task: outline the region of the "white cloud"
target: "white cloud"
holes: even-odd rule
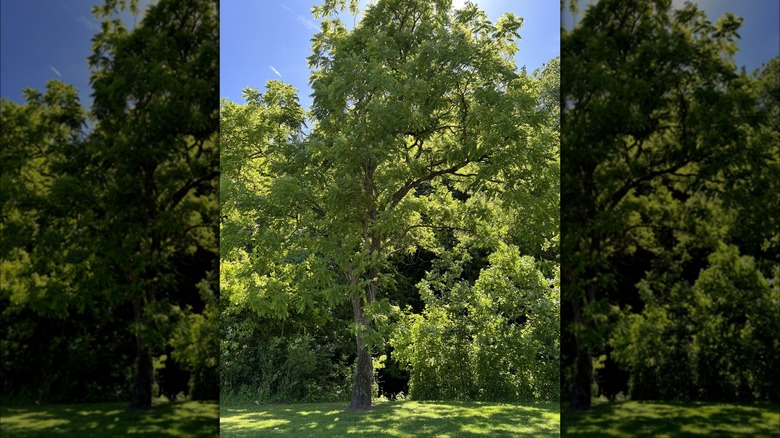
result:
[[[320,29],[318,25],[314,22],[312,20],[308,19],[302,15],[297,15],[299,16],[295,19],[300,22],[309,29],[313,31],[319,31]]]
[[[272,66],[269,66],[272,71],[277,75],[280,77],[282,77],[281,73],[271,65]]]
[[[282,3],[279,3],[280,6],[284,9],[290,12],[293,12],[293,10],[289,7]]]
[[[58,76],[61,78],[62,78],[62,75],[60,73],[55,67],[51,66],[50,65],[51,70]]]
[[[93,20],[88,19],[83,16],[79,16],[78,19],[82,24],[83,25],[89,29],[95,31],[100,31],[100,25],[96,22]]]

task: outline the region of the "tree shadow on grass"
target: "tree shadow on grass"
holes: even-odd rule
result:
[[[561,418],[561,431],[564,436],[598,437],[657,436],[683,437],[688,436],[726,437],[740,436],[767,437],[780,435],[780,404],[764,403],[744,404],[726,403],[644,401],[625,401],[603,404],[588,412],[563,412]]]
[[[379,403],[369,412],[349,412],[344,405],[335,404],[266,405],[243,407],[223,407],[221,415],[221,435],[231,437],[277,435],[300,437],[357,436],[365,437],[378,436],[400,436],[474,437],[555,436],[559,436],[559,407],[558,403],[512,404],[469,402],[417,402],[407,401]]]
[[[161,404],[146,412],[137,412],[127,411],[127,403],[77,404],[42,406],[13,406],[3,407],[1,411],[0,428],[3,437],[58,437],[62,436],[87,437],[106,437],[136,435],[145,435],[165,437],[211,437],[219,435],[218,407],[216,402],[181,401]]]

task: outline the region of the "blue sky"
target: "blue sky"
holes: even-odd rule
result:
[[[99,0],[1,0],[0,5],[0,95],[22,103],[22,88],[28,86],[43,90],[47,79],[60,79],[77,87],[84,106],[90,105],[89,70],[86,59],[91,52],[91,38],[98,28],[98,22],[92,18],[91,5],[103,3]],[[310,39],[319,27],[310,15],[310,7],[319,0],[222,0],[221,7],[220,95],[242,103],[241,92],[245,86],[263,89],[267,79],[281,79],[297,87],[303,104],[310,105],[306,58],[309,54]],[[699,4],[713,21],[727,10],[745,18],[741,31],[740,51],[735,58],[738,65],[745,65],[750,72],[780,52],[780,2],[772,0],[731,1],[727,0],[699,0]],[[477,0],[478,4],[494,22],[503,12],[512,12],[525,18],[517,64],[526,66],[530,72],[559,53],[559,3],[552,0]],[[569,26],[572,17],[563,16],[563,23]],[[684,0],[673,0],[677,6]]]
[[[739,32],[741,39],[737,40],[739,51],[734,58],[737,67],[745,66],[748,73],[752,73],[756,69],[760,68],[764,63],[780,54],[780,1],[776,0],[700,0],[692,2],[707,14],[709,20],[713,23],[726,12],[731,12],[744,19]],[[562,14],[562,21],[565,27],[570,29],[577,18],[581,17],[588,1],[580,1],[578,17],[573,17],[568,13],[568,9]],[[685,0],[672,0],[673,7],[678,8],[684,5]]]
[[[77,88],[82,105],[88,107],[91,103],[89,79],[90,73],[87,58],[91,53],[91,37],[100,30],[100,22],[95,20],[91,12],[92,6],[102,4],[102,0],[1,0],[0,5],[0,95],[19,103],[23,103],[22,90],[28,86],[43,91],[48,80],[61,80]],[[127,25],[133,26],[134,18],[128,12],[121,16]],[[149,2],[141,0],[141,8]]]
[[[22,104],[22,91],[24,87],[32,87],[43,91],[48,80],[59,79],[78,88],[82,104],[86,104],[91,91],[89,87],[89,71],[87,59],[91,52],[91,36],[99,30],[99,23],[92,18],[91,7],[96,0],[1,0],[0,8],[0,95]]]
[[[244,0],[223,0],[220,5],[220,95],[232,101],[243,103],[242,90],[248,86],[263,91],[267,80],[274,79],[281,80],[298,88],[301,104],[307,107],[311,104],[311,90],[308,85],[309,71],[306,58],[310,55],[311,36],[319,31],[319,21],[312,18],[310,7],[320,3],[316,0],[274,0],[266,1]],[[560,18],[559,3],[553,0],[475,0],[478,7],[485,11],[491,21],[495,22],[500,15],[510,12],[524,18],[524,24],[520,31],[519,53],[516,58],[517,67],[525,65],[529,73],[551,59],[559,55],[560,43]],[[349,26],[353,25],[354,19],[347,14],[341,19]],[[465,4],[465,0],[453,0],[455,7]]]

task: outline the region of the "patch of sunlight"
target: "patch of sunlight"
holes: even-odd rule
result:
[[[78,411],[77,410],[76,415],[84,416],[97,415],[103,415],[104,413],[103,411],[97,410],[92,411],[86,410],[81,410],[83,411]]]
[[[671,415],[675,415],[679,413],[679,410],[668,406],[652,403],[647,403],[629,402],[623,405],[623,409],[617,410],[615,414],[621,417],[633,417],[640,416],[644,418],[662,420]]]
[[[41,418],[40,414],[31,413],[5,418],[3,418],[3,422],[6,427],[10,426],[9,430],[19,429],[39,431],[44,429],[48,429],[67,425],[71,423],[70,420],[59,418]]]
[[[587,425],[579,424],[576,428],[576,433],[584,435],[610,436],[617,432],[612,428],[607,429],[602,425]]]
[[[283,426],[289,424],[290,422],[289,420],[273,419],[265,420],[254,422],[249,426],[259,429],[265,429],[274,427]]]
[[[312,422],[308,424],[307,427],[313,429],[317,427],[318,425],[318,423],[316,422]]]
[[[271,417],[272,415],[266,412],[259,413],[249,413],[240,415],[230,416],[220,416],[220,421],[229,423],[232,422],[238,423],[246,421],[255,421],[260,420],[265,417]]]
[[[466,425],[461,426],[460,429],[461,431],[473,434],[483,435],[484,434],[488,434],[492,432],[491,428],[492,426],[491,424],[484,422],[473,422]]]
[[[777,424],[778,419],[778,415],[776,411],[772,411],[766,410],[762,412],[761,417],[764,421],[769,422],[769,424]]]
[[[380,434],[384,434],[386,430],[386,427],[376,426],[372,426],[364,424],[353,426],[347,428],[347,434],[361,434],[365,435],[373,433]]]
[[[749,425],[745,424],[740,425],[736,424],[730,424],[706,425],[699,423],[694,425],[686,424],[681,426],[681,432],[711,435],[716,434],[726,434],[730,436],[748,436],[756,430]]]
[[[214,416],[218,415],[219,408],[218,404],[211,402],[187,401],[183,403],[175,405],[173,408],[176,413],[180,413],[189,417],[193,414],[214,415]]]
[[[43,417],[51,417],[51,414],[43,412],[24,412],[26,413],[15,414],[9,417],[7,416],[3,418],[3,422],[8,423],[21,423],[29,421],[38,421],[38,418]],[[30,417],[38,417],[36,418],[28,418]]]
[[[388,427],[382,430],[381,435],[386,436],[394,436],[401,437],[405,438],[410,436],[409,432],[405,432],[394,427]],[[433,430],[428,430],[424,427],[415,430],[416,436],[433,436],[434,434]],[[450,436],[443,432],[439,432],[434,435],[437,437],[446,437]]]
[[[305,416],[316,414],[322,414],[322,411],[301,411],[297,413],[300,415]]]
[[[250,418],[245,418],[237,421],[235,418],[227,418],[223,417],[219,419],[220,426],[229,429],[265,429],[287,425],[291,422],[288,420],[271,419],[265,420],[257,420]]]
[[[224,411],[232,416],[244,417],[246,416],[261,417],[266,417],[274,415],[267,411],[251,411],[245,410],[239,412],[243,412],[239,415],[234,414],[234,412],[238,413],[239,411],[235,411],[228,409]]]
[[[423,417],[435,419],[451,416],[458,410],[451,407],[432,404],[425,404],[417,402],[411,402],[403,405],[395,414],[400,415],[404,417],[413,416]]]

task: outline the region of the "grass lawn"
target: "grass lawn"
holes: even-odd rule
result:
[[[519,404],[472,402],[429,402],[400,401],[396,402],[375,402],[373,410],[363,413],[346,411],[347,403],[292,404],[288,405],[262,405],[249,404],[221,405],[220,410],[221,437],[277,436],[304,437],[380,436],[417,437],[456,437],[479,436],[502,437],[531,436],[559,436],[559,403],[529,403]]]
[[[572,413],[564,411],[562,415],[562,432],[564,436],[589,437],[621,437],[632,436],[673,437],[696,436],[719,437],[780,437],[780,404],[732,404],[724,403],[644,401],[621,401],[596,405],[591,412]]]
[[[158,404],[152,411],[144,413],[126,411],[128,403],[69,404],[40,406],[3,406],[0,410],[0,434],[3,438],[10,437],[59,437],[63,436],[82,437],[110,437],[140,434],[163,437],[213,437],[219,435],[218,408],[217,402],[178,401],[177,402]]]

